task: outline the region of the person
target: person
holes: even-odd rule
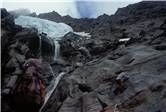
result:
[[[3,89],[2,94],[6,96],[10,96],[9,101],[10,104],[13,110],[14,110],[17,112],[38,112],[40,108],[44,102],[45,92],[45,83],[41,77],[42,76],[41,69],[41,59],[35,58],[35,57],[28,47],[27,43],[22,43],[18,41],[17,41],[9,47],[9,55],[11,58],[6,65],[6,68],[14,68],[14,71],[12,71],[10,78],[7,84],[6,85],[5,89]]]
[[[127,88],[125,83],[128,79],[129,81],[129,75],[128,77],[127,72],[123,72],[119,74],[116,79],[116,86],[117,86],[115,90],[114,91],[114,92],[116,95],[121,93]]]
[[[41,61],[40,59],[30,58],[27,60],[26,60],[23,66],[24,70],[24,75],[22,75],[19,79],[18,83],[13,93],[13,103],[14,107],[17,112],[23,112],[21,111],[28,112],[38,112],[40,108],[43,104],[44,102],[44,98],[46,93],[45,92],[45,84],[41,77]],[[20,108],[20,106],[23,107],[25,108]]]

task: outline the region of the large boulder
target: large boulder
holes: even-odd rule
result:
[[[55,52],[55,47],[54,43],[52,39],[46,36],[41,36],[39,35],[37,30],[32,28],[33,29],[24,28],[24,29],[16,34],[15,37],[16,38],[21,42],[29,44],[28,45],[28,46],[33,53],[37,55],[37,54],[39,55],[41,55],[45,58],[43,59],[49,60],[53,59]]]
[[[81,53],[80,48],[82,48],[83,47],[87,49],[87,53],[88,51],[89,53],[88,48],[86,48],[86,42],[89,38],[85,36],[82,36],[72,32],[70,32],[68,33],[59,40],[60,45],[60,49],[61,49],[60,53],[62,57],[63,58],[67,61],[71,63],[73,61],[74,63],[78,61],[81,61],[80,57],[81,59],[81,56],[83,60],[85,58],[85,54]]]

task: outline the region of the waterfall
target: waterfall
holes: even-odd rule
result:
[[[53,78],[50,83],[50,84],[46,89],[47,93],[46,94],[44,103],[41,108],[40,111],[41,112],[42,112],[42,110],[50,97],[51,97],[52,94],[56,88],[62,77],[64,76],[65,72],[61,72],[61,73],[56,76],[58,77],[55,76],[51,66],[49,66],[49,68],[51,72],[51,75],[52,73],[54,77]],[[55,46],[54,61],[58,59],[59,55],[60,46],[57,40],[55,40],[53,41]],[[39,45],[41,48],[41,43],[39,41],[40,45]],[[51,38],[50,40],[48,36],[47,38],[51,41]],[[41,42],[41,38],[40,36],[40,40]]]
[[[47,38],[50,42],[50,43],[54,44],[54,55],[53,60],[56,61],[58,59],[60,50],[60,46],[58,41],[57,41],[55,37],[55,39],[47,36],[46,34],[45,38]],[[42,50],[41,52],[42,46],[42,34],[39,34],[39,54],[41,59],[42,57]]]
[[[54,57],[54,61],[56,61],[58,59],[60,50],[60,46],[58,41],[56,40],[54,40],[55,50]]]
[[[53,73],[53,77],[54,76],[49,85],[46,89],[46,93],[47,91],[45,98],[44,103],[41,108],[39,112],[42,112],[42,110],[45,106],[47,102],[55,90],[61,79],[65,74],[65,72],[61,72],[61,73],[56,76],[58,77],[55,76],[51,66],[49,66],[49,68],[51,72],[52,75]],[[55,48],[54,53],[54,61],[56,61],[58,59],[60,50],[60,45],[57,40],[53,40]],[[39,44],[40,47],[38,48],[40,48],[42,44],[41,43],[41,39],[42,39],[40,36],[40,43],[39,41],[40,45]],[[52,39],[48,37],[47,38],[52,42]],[[40,53],[41,55],[41,52]]]
[[[64,76],[65,72],[61,72],[57,77],[52,80],[50,86],[53,85],[53,89],[51,86],[52,89],[46,94],[44,105],[46,103],[56,88],[62,77]],[[49,87],[48,88],[49,90]]]
[[[65,74],[65,72],[61,72],[57,77],[52,80],[48,88],[46,89],[50,89],[47,93],[45,97],[45,99],[44,103],[41,108],[39,112],[42,112],[42,110],[47,102],[49,98],[50,98],[57,86],[61,79]],[[53,87],[52,88],[52,86],[53,86]]]

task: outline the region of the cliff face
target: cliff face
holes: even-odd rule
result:
[[[165,95],[166,87],[166,75],[165,77],[166,69],[166,31],[166,2],[142,2],[130,5],[124,8],[119,9],[113,16],[103,15],[95,19],[71,19],[73,23],[69,24],[76,30],[81,31],[86,31],[91,33],[92,37],[82,43],[73,38],[76,35],[67,35],[68,39],[63,38],[60,43],[62,48],[61,50],[61,54],[64,59],[68,61],[72,60],[72,62],[76,67],[69,72],[63,79],[52,97],[43,110],[45,112],[50,112],[54,111],[63,112],[97,112],[104,111],[104,108],[110,112],[117,109],[121,112],[165,112],[166,99]],[[83,46],[86,47],[90,53],[91,58],[87,58],[86,55],[81,54],[82,56],[81,60],[87,60],[88,62],[80,64],[82,61],[75,60],[80,56],[78,48]],[[130,79],[119,85],[117,82],[117,78],[123,74]],[[70,42],[73,43],[76,41],[79,43],[73,45],[77,46],[69,49]],[[130,39],[129,41],[123,42],[119,42],[120,39]],[[68,24],[68,21],[61,20]]]

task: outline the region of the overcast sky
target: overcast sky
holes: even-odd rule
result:
[[[73,17],[78,18],[83,17],[94,18],[105,13],[106,14],[110,15],[115,13],[118,8],[124,7],[130,4],[136,3],[142,0],[3,0],[2,3],[2,7],[6,8],[8,10],[13,10],[25,8],[30,9],[31,12],[36,12],[37,14],[46,12],[50,12],[54,10],[63,16],[65,15],[69,15]]]

